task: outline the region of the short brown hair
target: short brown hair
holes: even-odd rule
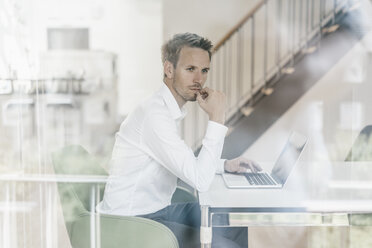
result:
[[[162,46],[162,60],[163,64],[166,60],[173,64],[174,68],[176,67],[181,49],[184,47],[200,48],[208,52],[210,60],[212,55],[211,49],[213,46],[211,41],[196,34],[190,33],[182,33],[175,35]]]

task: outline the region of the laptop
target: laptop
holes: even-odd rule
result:
[[[271,173],[266,172],[262,171],[255,173],[242,173],[238,174],[232,173],[223,173],[222,176],[228,188],[250,188],[254,189],[259,188],[282,188],[287,180],[290,174],[298,160],[307,142],[307,138],[303,135],[296,132],[292,132],[289,137],[280,155],[276,161],[272,169]]]

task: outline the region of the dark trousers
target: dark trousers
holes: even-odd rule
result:
[[[199,203],[179,203],[177,204],[173,204],[154,213],[138,216],[141,217],[148,218],[163,224],[169,228],[175,235],[179,243],[180,248],[193,248],[200,247],[200,229],[201,215]],[[248,248],[248,235],[246,227],[228,227],[224,228],[218,227],[220,228],[213,228],[212,248],[239,248],[241,247]]]

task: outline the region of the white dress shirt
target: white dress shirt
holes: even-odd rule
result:
[[[110,163],[110,175],[105,190],[103,199],[96,208],[100,213],[129,216],[139,215],[152,213],[170,205],[172,196],[176,189],[178,177],[182,180],[199,191],[207,191],[216,173],[222,173],[224,160],[220,159],[227,127],[213,121],[209,121],[200,153],[197,158],[180,136],[180,123],[187,113],[184,108],[180,109],[169,88],[164,84],[161,89],[139,106],[124,120],[117,135]]]

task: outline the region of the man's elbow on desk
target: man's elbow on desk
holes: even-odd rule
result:
[[[211,185],[215,175],[214,175],[210,178],[207,179],[209,180],[202,180],[198,181],[195,185],[195,189],[199,192],[204,192],[208,191]]]
[[[205,185],[197,187],[196,188],[197,191],[200,192],[207,192],[209,189],[211,184],[207,185]]]

